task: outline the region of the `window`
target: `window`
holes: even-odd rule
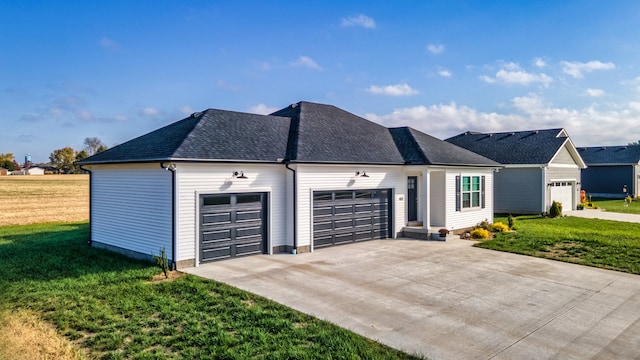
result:
[[[456,176],[456,210],[461,211],[462,209],[485,208],[485,196],[484,192],[485,184],[485,176]]]

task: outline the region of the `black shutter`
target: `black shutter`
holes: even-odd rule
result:
[[[457,175],[455,180],[456,188],[456,202],[455,200],[456,206],[456,211],[461,211],[461,176]]]
[[[485,176],[482,176],[481,179],[481,208],[485,209]]]

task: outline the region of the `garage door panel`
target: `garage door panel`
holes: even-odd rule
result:
[[[230,224],[231,222],[231,213],[227,212],[226,213],[222,213],[206,214],[202,215],[202,225],[209,225]]]
[[[218,241],[230,240],[231,236],[231,229],[223,229],[225,230],[207,231],[203,231],[202,236],[202,242],[206,244],[207,243]]]
[[[331,191],[314,192],[313,197],[314,202],[313,211],[313,240],[314,248],[343,244],[352,242],[383,238],[387,238],[389,229],[390,195],[390,190],[382,189],[369,190]]]
[[[200,246],[200,262],[220,260],[240,256],[263,253],[265,248],[266,238],[266,221],[265,217],[266,201],[266,193],[251,193],[247,194],[203,195],[201,203]]]

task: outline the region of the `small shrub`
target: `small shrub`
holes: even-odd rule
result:
[[[478,228],[483,229],[488,231],[491,230],[491,224],[487,221],[489,220],[485,219],[476,226],[476,228]]]
[[[165,278],[168,278],[168,273],[169,269],[168,260],[165,248],[163,246],[163,249],[162,247],[158,256],[152,254],[152,258],[156,263],[162,270],[165,276]]]
[[[472,238],[477,239],[487,239],[489,236],[489,231],[485,229],[481,228],[477,228],[477,229],[472,230],[470,234]]]
[[[505,224],[501,222],[496,222],[492,224],[491,229],[494,232],[505,232],[509,230],[509,227]]]
[[[508,220],[508,225],[509,229],[513,229],[515,225],[515,218],[510,214],[509,213]]]
[[[558,202],[554,201],[553,200],[551,207],[549,211],[549,216],[553,218],[554,218],[562,216],[562,204]]]

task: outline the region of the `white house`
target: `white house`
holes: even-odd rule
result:
[[[32,167],[30,168],[14,171],[10,174],[15,175],[44,175],[45,170],[43,168],[37,167]]]
[[[500,163],[504,166],[495,176],[495,211],[501,213],[526,214],[547,213],[553,201],[561,202],[564,210],[575,210],[580,200],[579,193],[581,186],[581,170],[587,167],[564,129],[548,129],[513,132],[490,133],[467,132],[445,140]]]
[[[144,258],[165,248],[174,266],[178,268],[244,255],[315,251],[325,247],[365,240],[395,238],[402,235],[406,225],[418,226],[426,232],[443,229],[465,229],[493,216],[493,175],[499,164],[482,156],[407,127],[390,129],[329,105],[300,102],[269,115],[259,115],[211,109],[198,113],[81,161],[80,165],[91,173],[91,244]]]

